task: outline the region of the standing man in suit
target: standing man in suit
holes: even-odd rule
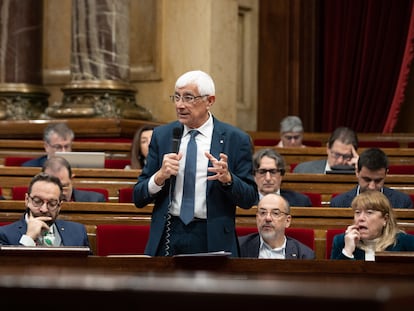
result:
[[[42,167],[44,163],[49,157],[54,156],[56,152],[68,152],[72,151],[72,143],[75,136],[73,130],[65,123],[50,123],[44,130],[43,136],[44,148],[46,152],[46,155],[33,159],[27,161],[22,164],[22,166],[27,167]]]
[[[295,173],[303,173],[324,174],[335,166],[342,165],[340,166],[347,165],[345,166],[355,167],[358,157],[357,151],[358,147],[358,141],[356,133],[352,129],[345,127],[338,127],[331,135],[327,143],[327,158],[325,159],[302,162],[295,167],[293,171]]]
[[[260,199],[267,194],[272,193],[279,194],[287,200],[290,206],[310,207],[312,204],[308,196],[301,193],[290,190],[281,189],[282,180],[285,173],[285,162],[283,157],[276,151],[273,149],[267,148],[265,149],[261,149],[255,152],[253,156],[253,164],[255,181],[258,187],[259,195],[259,199]]]
[[[57,219],[60,211],[63,194],[62,186],[58,178],[44,173],[39,173],[33,177],[29,185],[25,198],[26,211],[21,219],[8,225],[0,226],[0,245],[15,245],[34,246],[38,245],[51,246],[82,246],[89,247],[89,242],[85,226],[79,223]]]
[[[351,207],[352,200],[361,193],[367,191],[381,191],[389,200],[393,208],[413,208],[412,202],[408,194],[389,188],[384,186],[386,176],[388,172],[388,159],[385,153],[380,148],[370,148],[361,153],[358,160],[356,174],[358,185],[351,190],[342,194],[338,195],[331,199],[330,206],[333,207]]]
[[[239,237],[240,249],[240,257],[280,259],[315,259],[315,254],[313,250],[299,241],[285,235],[285,229],[289,227],[291,222],[290,207],[288,202],[280,195],[271,193],[264,196],[259,202],[256,217],[258,232]]]
[[[236,207],[247,209],[258,203],[258,192],[252,173],[252,147],[249,135],[235,127],[220,121],[211,114],[210,110],[216,99],[213,79],[207,73],[200,71],[190,71],[177,78],[174,95],[170,96],[176,110],[178,120],[155,128],[151,139],[147,161],[134,188],[133,197],[135,204],[139,209],[154,201],[149,240],[146,247],[145,254],[153,256],[169,256],[180,254],[220,251],[231,252],[231,256],[238,257],[238,243],[235,228]],[[194,216],[188,224],[183,219],[181,206],[183,195],[190,187],[183,187],[186,167],[187,146],[191,135],[190,130],[197,130],[195,139],[197,147],[196,163],[195,200],[192,209]]]
[[[94,191],[79,190],[73,187],[73,179],[75,175],[72,172],[70,164],[66,159],[60,156],[52,156],[45,162],[42,168],[42,172],[46,173],[50,175],[55,176],[60,179],[63,189],[63,201],[86,202],[106,202],[105,196],[101,193]]]

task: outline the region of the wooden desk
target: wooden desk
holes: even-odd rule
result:
[[[0,290],[7,299],[2,304],[10,304],[16,307],[28,304],[33,307],[48,307],[64,303],[65,307],[74,307],[91,308],[103,305],[113,305],[117,308],[149,307],[156,308],[170,308],[177,305],[182,310],[193,310],[203,303],[208,303],[209,308],[219,309],[230,305],[238,310],[251,310],[259,305],[262,308],[272,308],[276,306],[296,310],[311,306],[318,310],[331,310],[336,308],[358,310],[410,310],[414,304],[412,289],[414,285],[414,265],[407,263],[379,263],[359,261],[309,261],[217,258],[181,259],[161,257],[147,258],[116,258],[94,257],[85,258],[11,257],[0,256]]]
[[[100,224],[150,224],[153,205],[149,205],[141,209],[136,208],[134,204],[130,203],[96,203],[74,202],[65,202],[62,206],[59,218],[86,224],[92,250],[96,253],[95,241],[96,231],[96,226]],[[315,248],[316,258],[321,259],[325,258],[326,240],[326,230],[332,228],[344,228],[352,222],[353,214],[351,208],[322,208],[300,207],[291,207],[292,220],[291,227],[315,229]],[[23,214],[25,205],[23,201],[14,201],[4,200],[0,202],[0,222],[9,222],[18,220]],[[256,206],[248,210],[237,208],[236,213],[236,226],[252,227],[256,227]],[[395,209],[399,224],[403,229],[410,230],[414,230],[414,209]]]
[[[74,168],[72,171],[75,176],[73,180],[74,187],[89,188],[104,188],[108,189],[110,202],[118,202],[118,190],[121,188],[133,187],[136,182],[141,170],[106,169],[88,169]],[[3,192],[3,196],[7,199],[11,199],[11,190],[12,186],[28,186],[30,181],[34,175],[40,172],[41,168],[31,167],[0,167],[0,186]]]

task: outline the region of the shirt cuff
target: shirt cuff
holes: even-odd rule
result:
[[[352,254],[350,257],[345,251],[345,249],[342,249],[342,254],[347,257],[353,259],[354,259],[354,255]]]
[[[155,182],[155,174],[151,176],[148,183],[148,190],[150,195],[153,195],[157,193],[162,190],[163,184],[162,186],[158,186]]]
[[[34,240],[30,237],[29,236],[24,234],[21,238],[19,242],[21,245],[28,246],[36,246],[36,244]]]

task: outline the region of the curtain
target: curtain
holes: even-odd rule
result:
[[[323,120],[322,130],[329,133],[339,126],[347,126],[358,132],[382,132],[393,102],[399,80],[409,29],[413,0],[328,0],[323,3],[323,16],[322,27],[323,41],[322,54],[323,59],[322,80],[322,108]]]

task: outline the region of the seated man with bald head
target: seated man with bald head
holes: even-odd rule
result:
[[[259,202],[257,210],[256,219],[258,233],[254,233],[239,237],[240,251],[240,257],[279,259],[315,259],[315,254],[313,250],[299,241],[290,237],[285,235],[285,229],[289,227],[291,223],[290,207],[287,201],[281,196],[277,194],[266,194]]]

